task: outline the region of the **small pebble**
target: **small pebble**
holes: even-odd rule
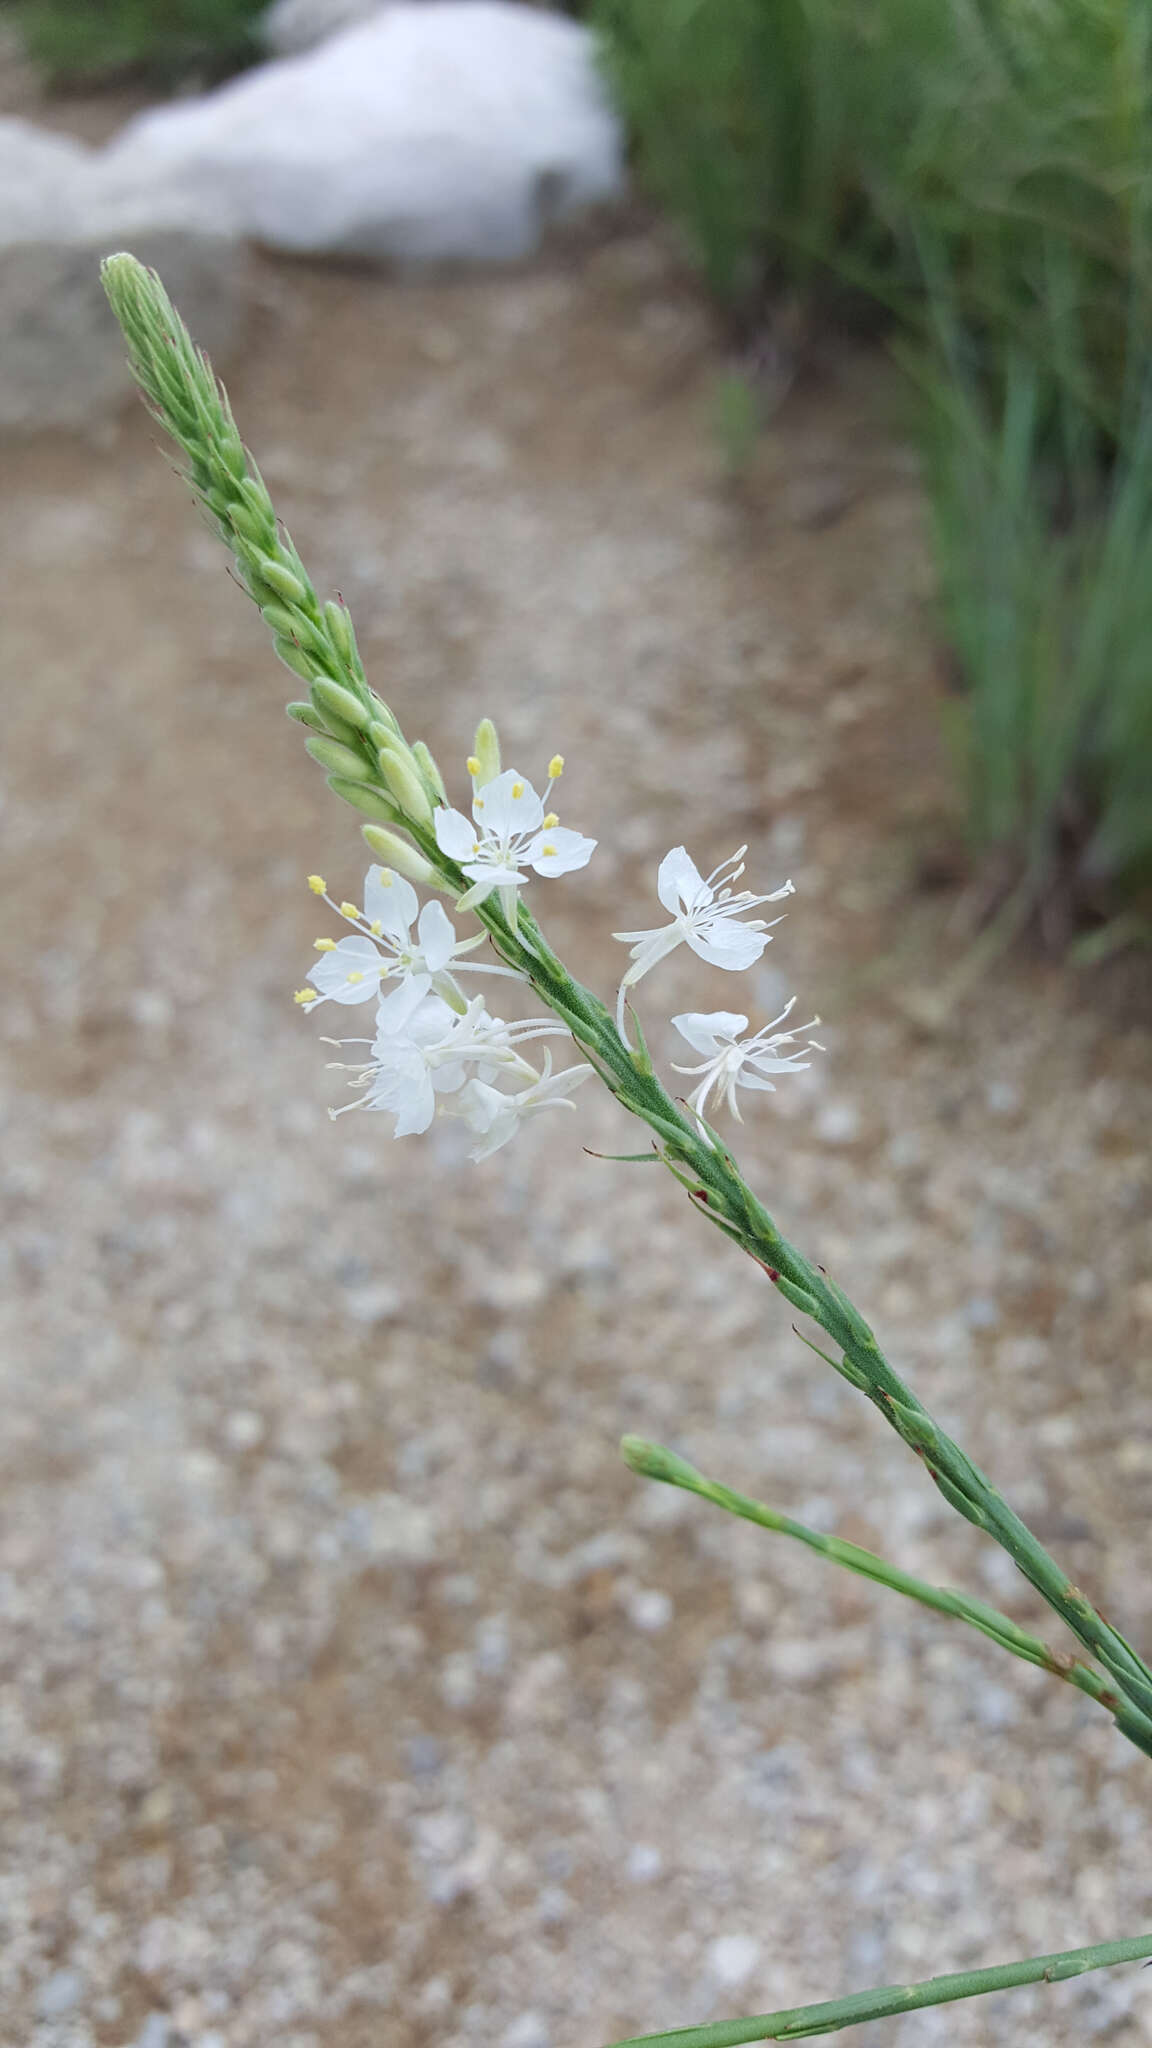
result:
[[[53,1973],[40,1988],[37,1999],[37,2009],[41,2019],[50,2020],[61,2018],[75,2008],[83,1997],[84,1981],[80,1973],[73,1969],[63,1968]]]
[[[629,1595],[626,1605],[626,1613],[633,1626],[645,1633],[657,1633],[666,1628],[671,1620],[674,1612],[673,1602],[668,1594],[660,1589],[640,1589]]]
[[[707,1962],[710,1973],[718,1983],[728,1988],[736,1988],[748,1981],[761,1957],[761,1944],[750,1935],[737,1933],[719,1937],[710,1944],[707,1954]]]
[[[508,2027],[500,2038],[502,2048],[552,2048],[553,2038],[550,2028],[541,2015],[531,2011],[523,2014]]]

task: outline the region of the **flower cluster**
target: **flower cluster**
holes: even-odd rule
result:
[[[481,1160],[509,1140],[526,1117],[547,1108],[569,1106],[572,1093],[591,1071],[586,1065],[553,1074],[550,1051],[538,1071],[519,1049],[527,1042],[549,1036],[571,1037],[565,1025],[547,1018],[507,1022],[490,1014],[481,995],[467,1001],[456,978],[459,972],[495,974],[516,981],[524,979],[512,968],[465,958],[484,942],[485,933],[461,941],[441,903],[432,899],[421,908],[413,885],[390,869],[374,866],[365,879],[363,910],[349,902],[334,904],[320,876],[309,876],[309,887],[354,928],[342,940],[317,939],[318,960],[295,1001],[309,1010],[329,1001],[350,1005],[375,1000],[375,1038],[330,1040],[336,1046],[360,1044],[371,1048],[366,1058],[333,1064],[349,1071],[357,1099],[329,1113],[334,1117],[351,1108],[389,1111],[397,1137],[426,1131],[437,1113],[462,1119],[477,1140],[470,1156]],[[512,1083],[510,1093],[495,1084]]]
[[[551,1108],[572,1107],[572,1094],[593,1068],[583,1064],[555,1072],[549,1048],[537,1068],[523,1050],[537,1039],[572,1036],[566,1024],[547,1016],[507,1021],[490,1013],[482,995],[466,995],[458,977],[484,973],[524,983],[520,968],[472,957],[488,935],[483,931],[462,939],[438,898],[423,902],[399,865],[422,882],[455,895],[459,912],[481,908],[494,893],[514,934],[527,870],[549,878],[585,867],[597,842],[561,825],[548,805],[564,759],[553,756],[543,796],[515,769],[502,770],[495,728],[484,720],[467,765],[473,783],[472,818],[443,802],[423,812],[425,855],[375,824],[364,829],[371,845],[397,866],[377,862],[366,875],[362,906],[332,900],[321,877],[309,876],[309,885],[350,928],[340,939],[317,938],[317,959],[295,1001],[302,1006],[375,1004],[375,1036],[326,1042],[365,1048],[358,1059],[331,1063],[348,1072],[355,1099],[341,1107],[389,1112],[396,1137],[424,1132],[438,1115],[463,1121],[474,1140],[471,1158],[483,1159],[506,1143],[530,1116]],[[626,1045],[630,993],[647,973],[683,942],[708,963],[729,971],[745,970],[760,958],[771,937],[770,922],[748,914],[794,892],[790,880],[766,894],[739,888],[746,847],[704,877],[681,845],[660,862],[656,893],[670,920],[665,926],[614,935],[632,950],[619,990],[617,1024]],[[730,1012],[680,1014],[672,1023],[703,1061],[675,1069],[694,1078],[690,1106],[701,1123],[708,1103],[721,1100],[739,1121],[738,1088],[770,1092],[777,1076],[807,1068],[806,1052],[822,1049],[785,1026],[795,999],[769,1024],[747,1037],[748,1017]],[[426,773],[440,782],[430,755]]]

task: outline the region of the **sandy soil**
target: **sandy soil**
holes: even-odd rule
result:
[[[1147,1768],[1088,1702],[962,1632],[623,1470],[614,1447],[623,1428],[673,1441],[716,1475],[1045,1625],[1001,1555],[949,1516],[902,1445],[797,1343],[761,1275],[705,1230],[670,1179],[587,1158],[583,1144],[632,1149],[613,1107],[589,1101],[479,1170],[461,1164],[452,1134],[394,1145],[382,1120],[329,1121],[319,1030],[290,1005],[318,927],[307,870],[355,894],[361,842],[279,712],[284,677],[137,413],[98,450],[51,439],[6,453],[3,834],[9,962],[3,1011],[3,1499],[0,1541],[0,2039],[16,2048],[589,2048],[623,2034],[1141,1930],[1152,1912]],[[611,929],[652,922],[655,861],[678,838],[709,865],[748,838],[755,880],[793,874],[800,894],[747,993],[761,1009],[793,988],[826,1018],[824,1066],[756,1112],[743,1160],[788,1230],[856,1292],[922,1393],[1137,1641],[1152,1642],[1148,999],[1132,969],[1094,980],[1017,958],[931,1036],[909,1012],[956,958],[955,895],[916,884],[947,814],[921,505],[876,361],[845,358],[790,398],[741,494],[726,485],[707,421],[717,353],[704,313],[652,242],[640,236],[519,278],[402,289],[369,279],[280,270],[232,390],[239,417],[317,581],[349,599],[375,682],[450,764],[489,710],[527,773],[565,751],[565,816],[603,842],[587,874],[539,888],[552,940],[605,992],[622,964]],[[873,2028],[876,2044],[1152,2042],[1152,1980],[1132,1971]],[[731,1003],[727,980],[682,957],[645,985],[643,1019],[663,1057],[673,1010]]]

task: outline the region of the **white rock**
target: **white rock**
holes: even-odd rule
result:
[[[506,0],[428,0],[428,4],[393,5],[313,51],[268,64],[201,98],[151,111],[130,124],[103,157],[109,191],[179,193],[210,209],[230,230],[284,251],[361,257],[401,265],[519,260],[535,250],[547,225],[617,196],[622,186],[622,137],[598,76],[590,34],[574,22]]]
[[[716,1938],[709,1946],[707,1960],[710,1973],[719,1984],[734,1989],[745,1983],[757,1966],[761,1953],[761,1946],[751,1935],[735,1933]]]
[[[108,184],[101,154],[15,119],[0,119],[0,428],[24,429],[95,424],[131,398],[133,387],[125,367],[123,341],[107,307],[99,277],[100,257],[125,245],[159,270],[201,340],[219,361],[240,336],[247,293],[245,253],[190,194]]]
[[[673,1616],[673,1603],[669,1595],[662,1589],[637,1589],[628,1596],[626,1604],[627,1616],[634,1627],[645,1633],[657,1633],[667,1627]]]

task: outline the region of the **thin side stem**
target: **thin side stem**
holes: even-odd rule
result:
[[[1055,1983],[1105,1967],[1152,1958],[1152,1934],[971,1971],[939,1976],[910,1985],[886,1987],[783,2011],[648,2034],[612,2044],[612,2048],[740,2048],[755,2042],[810,2038],[839,2031],[846,2027],[1034,1983]]]
[[[755,1260],[785,1299],[829,1333],[842,1356],[828,1361],[872,1403],[920,1459],[934,1484],[951,1506],[1000,1545],[1112,1681],[1096,1695],[1123,1734],[1146,1754],[1152,1755],[1152,1672],[1122,1635],[1077,1588],[980,1469],[940,1427],[885,1357],[872,1330],[846,1295],[788,1241],[744,1181],[730,1152],[669,1096],[653,1072],[646,1051],[634,1052],[623,1042],[605,1005],[572,977],[551,950],[530,913],[522,907],[516,934],[489,902],[478,910],[501,957],[522,970],[544,1002],[561,1016],[620,1103],[656,1131],[665,1163],[685,1182],[696,1206]]]
[[[818,1531],[710,1478],[666,1448],[633,1436],[625,1436],[620,1447],[629,1468],[643,1476],[690,1491],[732,1515],[795,1540],[827,1560],[913,1600],[934,1611],[966,1623],[1017,1657],[1062,1679],[1105,1706],[1111,1697],[1104,1676],[1074,1657],[1059,1654],[990,1605],[954,1589],[933,1586],[869,1550]]]

